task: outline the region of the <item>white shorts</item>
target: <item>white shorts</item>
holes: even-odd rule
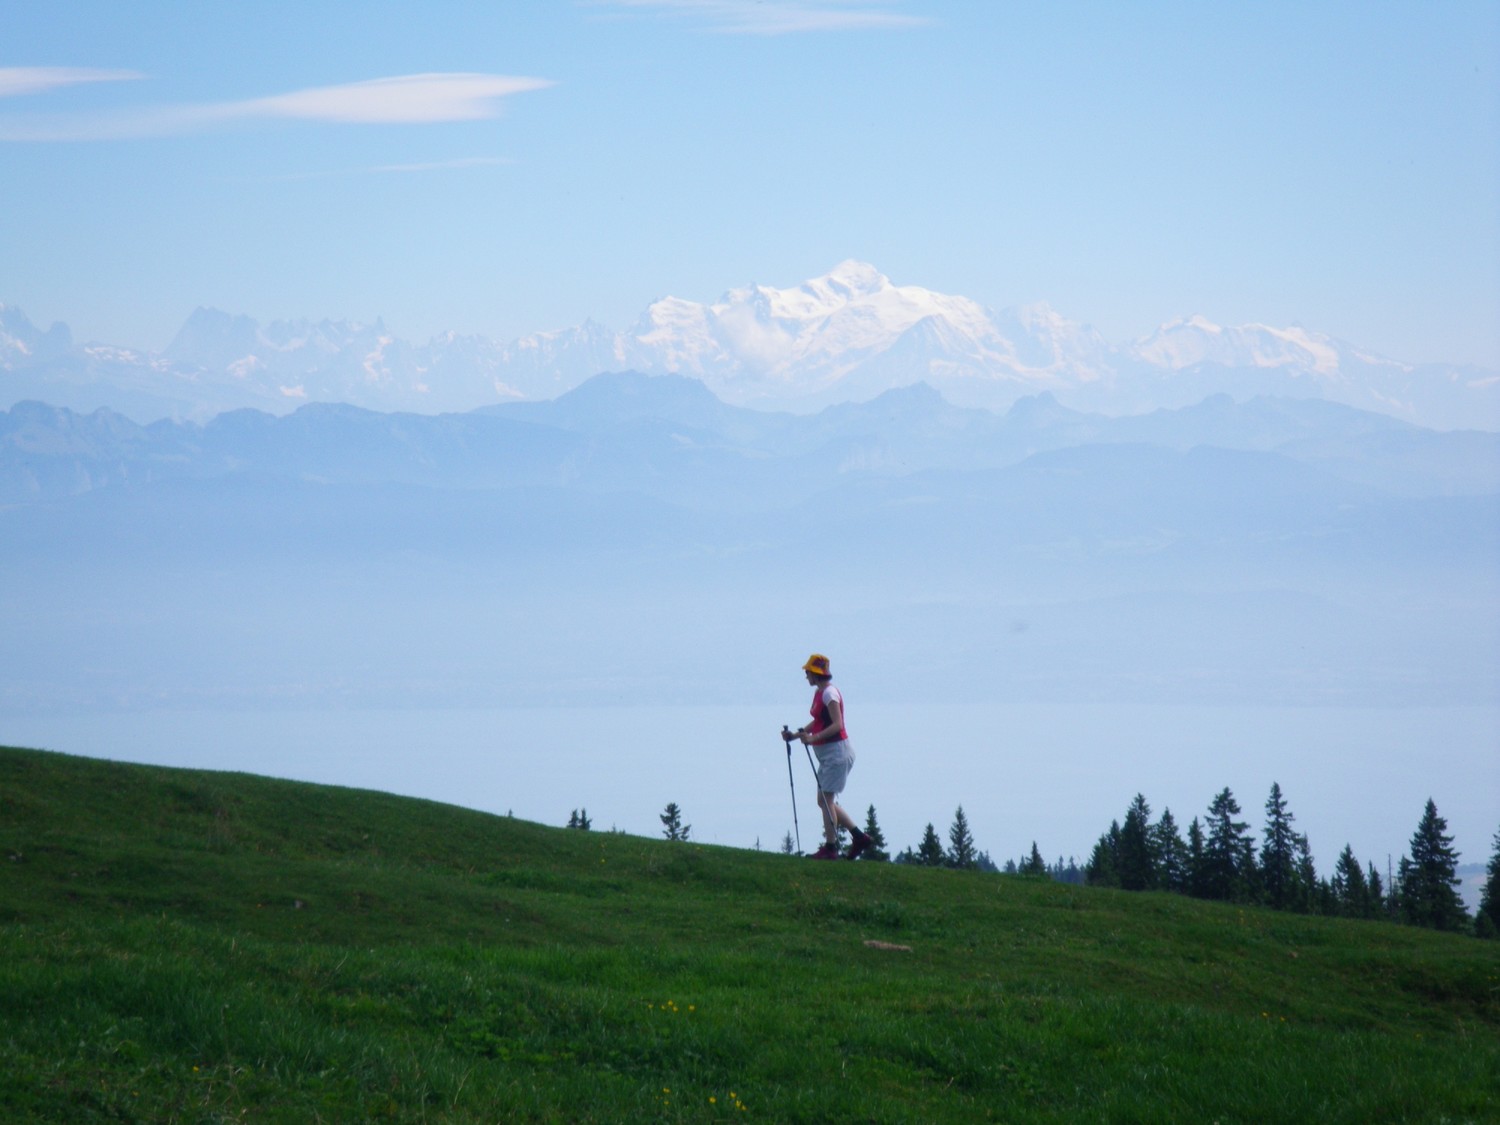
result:
[[[835,794],[842,792],[854,763],[855,754],[851,743],[848,739],[817,745],[813,748],[819,760],[818,783],[820,791]]]

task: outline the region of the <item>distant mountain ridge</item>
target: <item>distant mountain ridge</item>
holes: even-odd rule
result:
[[[1006,413],[956,406],[923,384],[801,415],[724,404],[694,377],[608,373],[556,397],[442,415],[376,412],[345,404],[310,403],[285,416],[249,409],[142,425],[110,410],[83,413],[30,401],[0,413],[0,594],[8,630],[0,702],[25,707],[366,700],[419,705],[775,698],[788,644],[863,653],[869,697],[911,698],[913,669],[967,698],[1449,703],[1494,701],[1499,553],[1500,433],[1432,431],[1335,402],[1214,396],[1192,406],[1118,418],[1070,409],[1048,393],[1021,398]],[[811,631],[802,620],[810,599],[833,603]]]
[[[929,471],[971,472],[1005,468],[1040,454],[1088,446],[1149,446],[1184,454],[1203,447],[1280,456],[1393,496],[1480,496],[1500,494],[1500,435],[1481,431],[1436,432],[1340,404],[1262,397],[1240,404],[1221,394],[1189,407],[1118,418],[1068,409],[1047,392],[1018,400],[1005,414],[953,405],[925,384],[891,390],[868,402],[839,404],[810,415],[760,411],[726,404],[693,377],[613,373],[595,377],[555,399],[499,405],[460,414],[379,413],[343,404],[311,403],[285,416],[247,409],[227,412],[202,422],[162,420],[144,426],[104,409],[87,414],[29,401],[0,413],[0,505],[28,504],[119,485],[246,476],[361,485],[387,483],[466,488],[570,487],[609,493],[633,490],[692,508],[708,498],[758,506],[782,503],[841,477],[901,478]]]
[[[623,332],[592,322],[505,343],[447,332],[419,345],[394,337],[381,322],[279,321],[262,325],[250,318],[200,307],[161,354],[148,354],[97,344],[77,345],[65,324],[41,332],[15,307],[0,305],[0,403],[34,399],[85,411],[104,405],[142,421],[164,416],[201,416],[246,406],[283,414],[306,402],[344,402],[374,410],[432,413],[469,410],[494,403],[553,398],[601,372],[630,370],[696,378],[728,404],[808,413],[838,402],[866,401],[894,388],[925,382],[957,405],[1003,410],[1025,396],[1047,392],[1072,409],[1124,414],[1188,405],[1216,393],[1321,399],[1380,412],[1428,427],[1500,429],[1500,374],[1472,368],[1399,364],[1303,327],[1221,326],[1197,316],[1169,322],[1141,340],[1119,346],[1041,303],[994,312],[967,298],[894,283],[869,264],[850,260],[824,275],[784,289],[755,284],[733,289],[711,304],[663,296]]]

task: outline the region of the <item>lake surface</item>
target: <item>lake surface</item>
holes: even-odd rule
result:
[[[1345,844],[1383,873],[1405,853],[1430,795],[1466,863],[1486,862],[1500,818],[1500,706],[1390,708],[1052,704],[911,705],[850,701],[851,735],[859,757],[844,802],[862,823],[871,803],[892,851],[916,845],[929,821],[945,842],[955,809],[962,804],[977,845],[999,863],[1028,854],[1034,839],[1048,861],[1075,855],[1080,862],[1139,791],[1157,816],[1169,806],[1182,830],[1228,785],[1259,842],[1270,785],[1278,782],[1324,876]],[[774,850],[793,827],[791,788],[795,786],[803,848],[815,848],[819,833],[811,769],[799,745],[789,761],[778,735],[782,723],[799,724],[805,702],[797,696],[780,705],[423,710],[147,711],[53,715],[0,713],[0,742],[131,762],[244,772],[416,796],[561,826],[574,809],[586,809],[596,829],[655,836],[665,803],[677,801],[695,841]]]

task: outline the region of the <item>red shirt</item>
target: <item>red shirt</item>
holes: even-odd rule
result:
[[[840,706],[841,724],[838,736],[839,740],[848,740],[847,728],[843,724],[843,702],[841,694],[837,688],[830,683],[820,686],[815,692],[810,710],[813,721],[808,728],[808,734],[816,734],[830,726],[830,713],[827,704],[830,699],[838,702]]]

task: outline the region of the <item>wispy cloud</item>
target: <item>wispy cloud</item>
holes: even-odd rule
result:
[[[39,93],[70,86],[91,83],[137,80],[145,77],[141,73],[127,70],[59,67],[0,67],[0,98]]]
[[[201,131],[257,120],[293,120],[342,124],[417,124],[483,120],[499,116],[502,98],[554,85],[545,79],[469,73],[433,73],[383,78],[231,102],[183,105],[126,107],[86,114],[0,114],[0,141],[78,141],[135,139]]]
[[[928,25],[929,19],[896,11],[899,0],[594,0],[594,5],[694,21],[711,30],[724,34],[779,35],[811,32],[906,28]]]
[[[226,118],[247,117],[279,117],[345,123],[427,123],[478,120],[498,116],[500,99],[518,93],[533,91],[553,85],[548,80],[469,73],[436,73],[377,79],[340,86],[316,88],[209,108]]]

